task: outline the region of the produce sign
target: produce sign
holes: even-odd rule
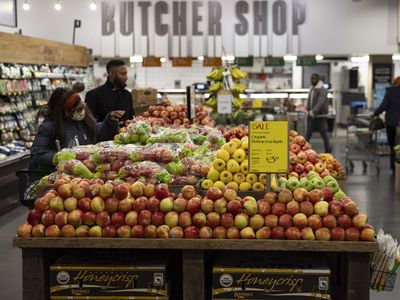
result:
[[[87,299],[119,299],[168,299],[166,284],[166,264],[161,262],[150,261],[144,257],[132,258],[103,258],[87,256],[88,257],[78,257],[64,256],[54,264],[50,266],[50,299],[82,299],[83,296]],[[137,259],[141,259],[140,263]]]
[[[284,121],[269,121],[265,122],[261,121],[252,121],[249,126],[249,172],[254,173],[287,173],[289,164],[288,155],[289,151],[288,130],[288,122]]]

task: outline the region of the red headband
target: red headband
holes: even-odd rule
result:
[[[76,104],[79,99],[79,95],[77,93],[73,93],[72,95],[68,97],[64,105],[64,111],[65,111],[71,108]]]

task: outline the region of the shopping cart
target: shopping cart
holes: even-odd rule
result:
[[[354,169],[354,161],[362,161],[362,169],[364,174],[367,172],[368,162],[372,163],[375,167],[378,175],[380,171],[380,156],[387,155],[390,153],[390,148],[388,147],[385,129],[371,129],[370,124],[373,117],[371,114],[358,114],[356,115],[350,115],[348,119],[348,124],[346,132],[345,165],[346,173],[351,173]]]
[[[21,204],[29,208],[33,208],[36,197],[36,187],[42,177],[49,175],[45,172],[37,171],[24,170],[20,170],[15,173],[19,180],[19,199]]]

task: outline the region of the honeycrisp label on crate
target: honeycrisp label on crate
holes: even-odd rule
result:
[[[254,121],[249,123],[249,172],[254,173],[288,173],[289,158],[288,121]]]

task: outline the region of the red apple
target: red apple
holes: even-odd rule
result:
[[[154,213],[153,213],[151,217],[151,224],[156,226],[157,227],[163,225],[164,223],[165,214],[163,212],[159,211]]]
[[[64,199],[65,199],[72,196],[73,195],[72,190],[72,184],[68,183],[65,183],[58,187],[57,192],[60,197]]]
[[[111,197],[105,200],[104,210],[111,214],[117,211],[119,207],[119,200],[115,197]]]
[[[300,212],[300,206],[298,202],[294,200],[293,200],[286,204],[287,213],[293,216]]]
[[[192,222],[196,227],[201,228],[205,226],[207,222],[207,220],[206,216],[203,212],[199,212],[195,214],[194,214],[192,218]]]
[[[367,215],[360,213],[354,216],[353,215],[352,222],[353,226],[361,230],[361,229],[365,227],[368,221],[368,219]]]
[[[144,238],[144,227],[141,225],[134,225],[131,229],[131,237],[134,238]]]
[[[286,207],[285,203],[284,203],[277,202],[272,205],[272,214],[277,215],[278,217],[286,213]]]
[[[214,212],[209,212],[207,215],[207,225],[212,228],[214,228],[220,225],[220,215],[218,213]]]
[[[75,237],[88,237],[89,235],[89,226],[85,225],[80,225],[82,226],[78,226],[75,230]]]
[[[67,219],[68,213],[69,212],[63,211],[59,211],[55,216],[55,224],[61,228],[68,223],[68,217]]]
[[[143,226],[144,227],[151,224],[151,219],[152,213],[148,210],[143,210],[138,213],[138,215],[137,220],[138,224]]]
[[[295,227],[290,227],[286,229],[285,234],[286,238],[289,240],[300,240],[302,236],[299,228]]]
[[[323,217],[322,220],[323,227],[325,227],[329,229],[331,229],[337,226],[337,221],[335,217],[336,216],[331,215],[327,215]]]
[[[263,199],[257,201],[258,207],[258,214],[262,215],[260,216],[265,216],[271,213],[271,204],[267,201]]]
[[[315,234],[316,240],[329,241],[331,237],[330,230],[331,229],[324,227],[322,227],[315,230]]]
[[[102,236],[104,237],[113,238],[117,237],[117,230],[116,226],[110,224],[103,227]]]
[[[130,191],[130,186],[127,185],[123,183],[122,184],[116,185],[114,188],[114,195],[116,199],[120,200],[124,199],[128,197],[129,189]]]
[[[32,233],[32,230],[33,226],[27,222],[24,222],[24,223],[18,226],[17,231],[17,235],[20,237],[31,237]],[[56,226],[55,224],[54,226]]]
[[[192,219],[190,213],[186,211],[180,213],[178,217],[178,222],[180,227],[185,228],[190,227],[188,226],[192,225]]]
[[[226,190],[223,194],[223,198],[227,201],[229,202],[230,201],[236,200],[237,196],[237,194],[235,190],[231,189],[226,189]]]
[[[195,226],[190,226],[188,227],[184,230],[185,238],[198,238],[199,236],[199,229]]]
[[[45,230],[46,226],[40,223],[35,225],[34,225],[32,229],[31,233],[33,237],[44,237],[45,233]],[[28,232],[28,230],[25,231]]]
[[[33,210],[29,211],[27,218],[27,222],[33,226],[40,223],[41,219],[42,213],[41,211],[35,208]]]
[[[59,237],[61,232],[60,233],[60,228],[56,225],[55,224],[48,226],[45,230],[45,237]],[[30,224],[29,226],[31,226]]]
[[[293,225],[292,220],[292,216],[288,214],[284,214],[279,217],[279,222],[278,220],[279,225],[285,229],[286,229],[292,226]]]
[[[90,205],[91,199],[86,197],[86,198],[79,199],[78,204],[78,210],[79,208],[82,212],[86,212],[90,210]]]
[[[111,222],[114,226],[119,227],[123,225],[125,225],[125,214],[123,212],[119,211],[115,212],[111,215]]]
[[[359,212],[359,210],[357,206],[354,202],[350,201],[352,202],[345,203],[343,208],[344,214],[346,214],[352,217],[358,214]]]
[[[188,200],[182,197],[178,197],[178,198],[174,200],[174,211],[177,211],[175,212],[180,213],[186,210],[186,205],[187,207]]]
[[[338,226],[344,229],[350,228],[352,225],[352,221],[349,215],[344,214],[337,217],[337,220]]]
[[[212,237],[213,230],[208,226],[204,226],[200,228],[199,233],[199,237],[202,239],[211,239]]]
[[[277,226],[271,229],[271,238],[274,239],[285,239],[285,232],[284,228],[280,226]]]
[[[312,215],[314,211],[314,209],[313,204],[309,201],[304,201],[300,203],[300,212],[304,214],[308,217]]]
[[[226,235],[227,239],[239,239],[240,237],[240,230],[235,226],[231,227],[226,230]]]
[[[270,215],[265,216],[264,220],[265,226],[269,227],[271,229],[277,226],[278,224],[278,216],[277,216],[273,214],[268,214]]]
[[[213,239],[225,239],[226,237],[226,230],[225,228],[221,226],[218,226],[214,228],[212,234]]]
[[[189,200],[195,196],[196,195],[196,191],[194,187],[191,185],[186,185],[182,188],[181,192],[182,196],[186,199]]]
[[[144,229],[144,237],[147,238],[156,238],[157,236],[157,226],[150,224],[152,225],[147,225]]]
[[[299,213],[293,216],[293,225],[298,228],[301,229],[308,226],[308,220],[306,215],[302,213]]]
[[[93,226],[96,222],[96,213],[92,212],[93,211],[89,211],[82,214],[82,220],[83,224],[84,224],[88,226]]]
[[[345,239],[345,230],[343,228],[339,227],[334,227],[336,228],[332,228],[330,234],[331,232],[331,240],[336,241],[344,241]]]
[[[56,213],[54,211],[50,210],[47,210],[43,212],[41,218],[41,223],[45,225],[45,226],[49,226],[54,224],[55,218]]]
[[[283,203],[287,203],[293,200],[293,195],[291,191],[289,190],[283,190],[279,193],[278,198],[278,202]]]
[[[155,196],[151,196],[145,203],[146,209],[152,212],[153,213],[158,212],[160,208],[160,200],[158,200]]]
[[[234,226],[234,220],[233,215],[229,213],[224,213],[226,214],[221,215],[220,222],[221,226],[222,226],[227,229]],[[264,217],[263,219],[263,224],[264,222]]]
[[[334,215],[332,216],[339,217],[342,213],[343,209],[343,205],[342,205],[341,201],[335,200],[333,200],[329,202],[329,214]]]
[[[169,237],[172,238],[183,238],[184,236],[184,232],[182,228],[183,227],[178,226],[174,226],[176,227],[171,228],[169,232]]]
[[[313,189],[309,194],[309,201],[313,204],[317,203],[318,202],[323,200],[324,195],[322,191],[318,189]]]
[[[214,201],[210,199],[206,198],[204,198],[201,202],[201,209],[206,215],[214,210]]]
[[[186,210],[193,215],[200,211],[201,209],[201,199],[198,197],[194,197],[188,201],[187,205]]]
[[[240,201],[238,200],[232,200],[227,203],[227,212],[233,214],[231,215],[235,215],[241,212],[242,210],[242,205]]]
[[[373,229],[371,228],[363,228],[361,231],[360,236],[360,240],[363,241],[374,241],[375,237],[375,233]]]
[[[322,221],[320,215],[316,214],[314,214],[309,217],[308,218],[308,226],[312,228],[314,231],[322,227]]]
[[[263,227],[259,229],[258,229],[256,233],[256,238],[259,239],[269,239],[271,235],[271,231],[269,227]]]
[[[308,193],[306,189],[302,188],[298,188],[294,190],[293,195],[294,200],[297,200],[295,201],[300,202],[308,200]]]
[[[346,241],[358,241],[360,237],[360,230],[358,228],[354,227],[350,227],[345,230],[345,237]]]
[[[321,188],[322,193],[323,191],[324,196],[323,196],[325,201],[330,202],[333,200],[333,193],[331,188],[329,187],[325,187]]]
[[[49,199],[45,197],[42,197],[35,200],[34,205],[35,209],[36,209],[42,212],[49,209],[49,207],[50,199]]]
[[[162,183],[158,185],[157,184],[155,191],[155,196],[160,200],[161,200],[169,196],[169,192],[168,185],[166,184]]]
[[[121,202],[125,201],[126,200],[127,202],[125,210],[126,213],[129,208],[129,206],[128,202],[131,203],[131,208],[130,210],[133,210],[139,213],[141,211],[146,209],[146,204],[147,198],[143,197],[139,197],[133,200],[132,200],[129,198],[125,199],[120,201],[120,211],[121,209]]]
[[[217,187],[213,186],[208,189],[206,195],[207,198],[215,201],[223,196],[223,192]]]

